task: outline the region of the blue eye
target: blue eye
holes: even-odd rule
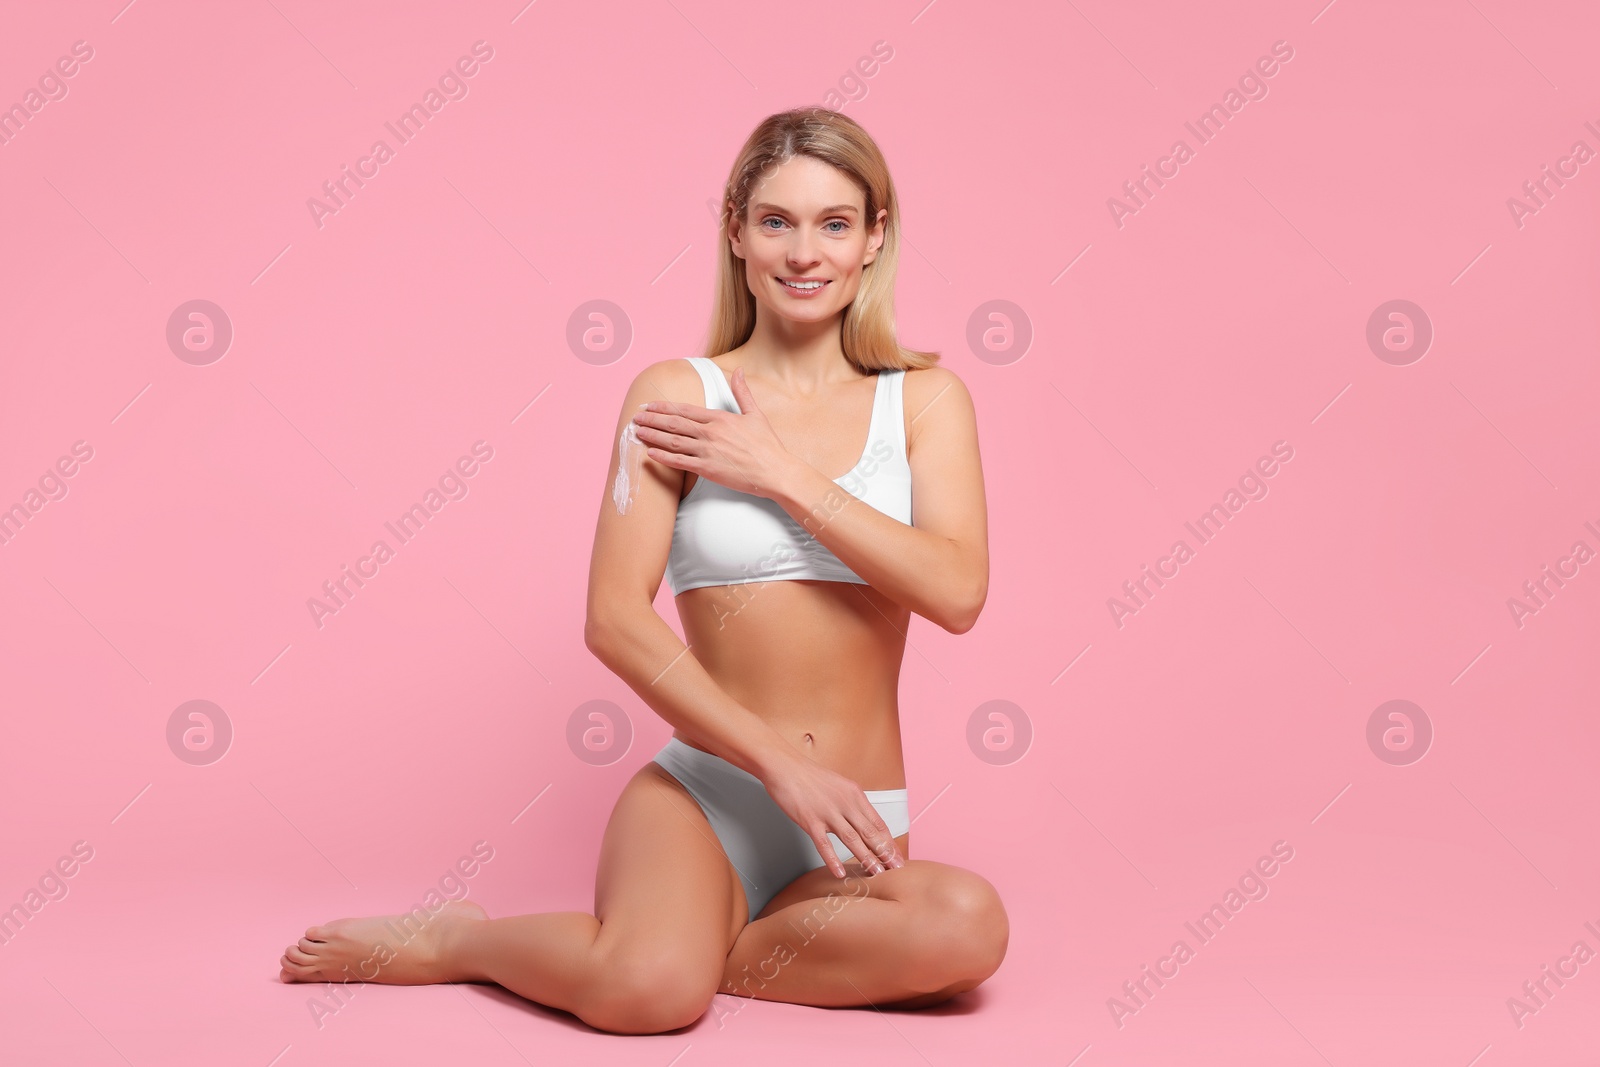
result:
[[[843,232],[849,228],[849,224],[846,220],[834,219],[824,224],[825,227],[839,227],[835,229],[828,229],[827,232],[837,235]],[[760,227],[771,229],[775,227],[767,227],[766,223],[775,223],[779,226],[785,225],[784,220],[776,216],[769,216],[761,220]]]

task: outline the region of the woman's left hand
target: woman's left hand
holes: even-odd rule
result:
[[[641,442],[648,447],[646,457],[713,481],[737,492],[771,498],[800,461],[788,451],[757,404],[743,376],[742,368],[736,369],[729,380],[742,414],[668,401],[651,402],[632,418]]]

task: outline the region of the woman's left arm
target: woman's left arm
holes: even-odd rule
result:
[[[966,387],[952,371],[937,367],[906,374],[902,384],[906,410],[912,414],[907,436],[915,525],[906,525],[863,502],[811,466],[797,459],[775,483],[770,497],[861,578],[893,600],[951,632],[964,633],[973,627],[988,596],[988,556],[986,503],[973,401]]]
[[[737,370],[730,381],[743,415],[665,402],[652,403],[634,419],[652,458],[740,491],[770,498],[866,582],[896,602],[953,633],[964,633],[974,625],[987,596],[988,564],[986,507],[973,400],[954,372],[936,367],[907,373],[903,382],[905,409],[912,413],[907,439],[915,525],[907,525],[871,507],[783,447]]]

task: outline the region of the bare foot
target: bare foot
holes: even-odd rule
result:
[[[461,923],[488,919],[486,911],[477,902],[449,901],[434,915],[419,906],[414,912],[397,916],[341,919],[308,928],[299,943],[289,946],[280,961],[281,982],[374,982],[384,984],[429,984],[458,979],[443,967],[441,947],[448,940],[451,929]]]

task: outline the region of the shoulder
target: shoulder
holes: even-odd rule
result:
[[[627,391],[625,402],[631,406],[641,403],[661,400],[702,405],[705,401],[704,383],[694,366],[686,357],[658,360],[640,369],[633,378]]]
[[[904,404],[915,437],[933,427],[969,426],[975,419],[974,401],[964,382],[954,371],[942,366],[905,370],[902,385]]]
[[[944,366],[938,365],[920,369],[909,369],[904,372],[905,388],[909,396],[913,391],[925,392],[930,396],[946,390],[955,390],[965,396],[970,396],[964,383],[954,371]]]

